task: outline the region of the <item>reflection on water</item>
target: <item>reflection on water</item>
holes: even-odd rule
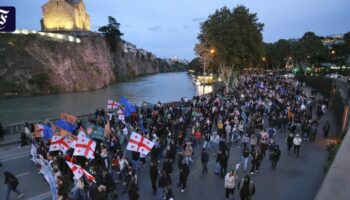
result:
[[[106,103],[108,99],[119,100],[120,95],[126,97],[132,102],[139,105],[143,101],[154,103],[158,101],[165,102],[176,101],[183,97],[192,98],[195,94],[203,94],[203,88],[196,90],[196,86],[192,82],[191,77],[184,72],[177,73],[165,73],[137,78],[127,82],[119,83],[110,86],[106,88],[90,92],[76,93],[69,93],[53,95],[30,97],[0,98],[0,121],[4,124],[23,123],[21,122],[29,121],[42,120],[46,118],[57,118],[60,113],[65,112],[75,115],[80,115],[94,112],[96,108],[106,108]],[[210,86],[205,86],[204,91],[206,93],[211,91]]]
[[[202,95],[207,94],[213,92],[213,86],[211,85],[197,85],[196,88],[196,94],[198,95]]]

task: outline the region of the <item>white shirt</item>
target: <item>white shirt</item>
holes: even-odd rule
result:
[[[300,137],[295,137],[293,140],[293,144],[297,146],[300,146],[302,141]]]

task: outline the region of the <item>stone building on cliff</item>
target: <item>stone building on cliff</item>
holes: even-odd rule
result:
[[[85,5],[83,0],[50,0],[42,6],[43,16],[41,20],[42,31],[90,31],[90,16],[87,14]]]

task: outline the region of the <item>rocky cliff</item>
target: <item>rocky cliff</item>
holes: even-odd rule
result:
[[[120,46],[115,52],[112,52],[102,36],[95,35],[97,34],[81,36],[81,43],[76,43],[60,40],[56,40],[35,34],[24,35],[6,34],[0,34],[0,95],[14,95],[45,94],[61,92],[72,92],[86,91],[98,89],[119,81],[142,75],[168,71],[175,71],[181,68],[170,65],[162,60],[139,54],[125,53]]]

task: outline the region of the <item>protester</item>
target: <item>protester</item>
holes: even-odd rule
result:
[[[272,151],[270,155],[271,165],[272,163],[271,167],[274,171],[276,169],[277,163],[278,162],[280,158],[281,152],[278,145],[276,145]]]
[[[287,138],[286,140],[287,146],[288,154],[290,154],[290,151],[293,145],[294,135],[291,133],[290,133]]]
[[[205,148],[203,148],[202,151],[201,156],[202,170],[201,177],[203,177],[206,172],[207,174],[208,168],[208,167],[209,155]]]
[[[181,187],[181,192],[184,192],[186,188],[187,183],[187,179],[189,175],[189,167],[186,161],[184,160],[183,160],[179,174],[179,178],[180,182],[179,181],[178,187]]]
[[[5,130],[2,125],[0,121],[0,140],[3,141],[4,139]]]
[[[255,193],[255,186],[253,181],[251,180],[249,175],[247,175],[243,178],[242,178],[238,184],[239,192],[241,200],[251,200],[252,197]]]
[[[260,150],[257,150],[252,156],[252,161],[251,159],[252,166],[250,172],[253,176],[253,174],[258,172],[259,170],[260,165],[262,160],[262,156]]]
[[[158,170],[157,163],[153,161],[150,164],[150,177],[152,185],[153,192],[155,195],[157,191],[157,187],[156,182],[157,184]]]
[[[295,153],[298,158],[299,156],[300,147],[302,142],[302,141],[299,134],[296,134],[296,135],[293,140],[294,150],[294,155]]]
[[[330,125],[329,121],[326,121],[326,122],[323,127],[324,135],[323,134],[324,138],[328,138],[328,136],[330,129]]]
[[[5,180],[4,184],[8,185],[7,186],[7,190],[5,199],[8,200],[10,199],[10,195],[11,191],[16,192],[14,193],[18,194],[18,198],[22,198],[24,195],[24,194],[20,192],[17,188],[19,184],[18,180],[13,174],[8,171],[6,171],[4,172]]]
[[[235,185],[235,181],[237,177],[234,171],[232,169],[230,172],[226,174],[225,179],[225,184],[226,196],[226,200],[228,200],[230,196],[231,193],[232,197],[234,195]]]

